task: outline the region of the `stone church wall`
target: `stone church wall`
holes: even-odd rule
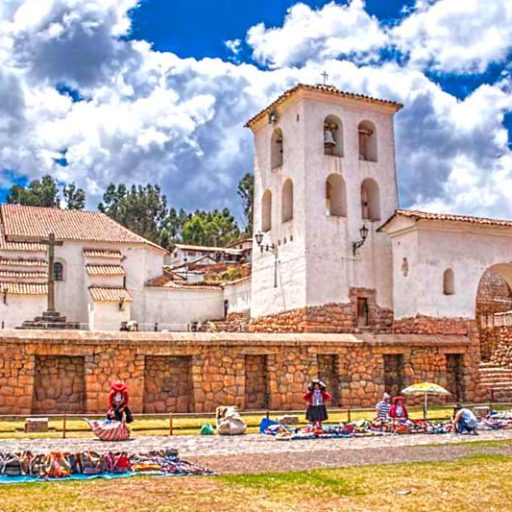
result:
[[[257,408],[264,405],[272,409],[290,410],[304,408],[302,397],[311,378],[319,375],[326,380],[334,393],[339,406],[373,406],[381,396],[391,376],[386,374],[385,356],[400,356],[403,386],[428,379],[447,386],[450,381],[447,354],[460,355],[465,400],[483,399],[478,388],[478,345],[469,337],[458,335],[421,335],[210,333],[101,333],[62,331],[3,331],[0,341],[0,414],[18,414],[72,412],[102,414],[107,409],[109,386],[113,380],[122,379],[129,384],[132,407],[135,413],[182,411],[198,412],[213,411],[216,406],[234,404],[242,409]],[[64,407],[62,398],[70,397],[70,403]]]

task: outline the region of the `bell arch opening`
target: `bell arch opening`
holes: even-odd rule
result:
[[[499,264],[489,267],[482,275],[478,285],[475,304],[476,323],[479,334],[481,355],[481,361],[490,362],[500,366],[512,366],[512,264]]]

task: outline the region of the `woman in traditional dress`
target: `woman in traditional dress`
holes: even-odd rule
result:
[[[310,422],[315,429],[322,430],[322,422],[328,419],[328,415],[326,409],[325,402],[332,399],[332,397],[326,390],[326,385],[318,379],[314,379],[310,384],[307,393],[302,397],[308,404],[306,415],[306,419]]]

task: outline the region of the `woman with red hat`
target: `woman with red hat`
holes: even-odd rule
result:
[[[400,419],[404,420],[408,420],[408,412],[406,407],[404,403],[404,397],[400,396],[392,398],[392,405],[389,414],[391,418],[400,420]]]
[[[129,399],[128,388],[125,382],[117,381],[111,384],[111,390],[109,394],[109,409],[107,413],[107,419],[113,420],[114,419],[120,422],[124,421],[124,415],[126,423],[131,423],[133,420],[133,416],[129,407],[128,408]]]

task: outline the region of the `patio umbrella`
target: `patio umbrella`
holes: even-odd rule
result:
[[[450,392],[441,386],[434,383],[424,382],[411,385],[402,390],[402,394],[409,395],[424,395],[424,404],[423,408],[424,418],[425,420],[427,417],[427,411],[428,395],[441,396],[446,396],[451,394]]]

